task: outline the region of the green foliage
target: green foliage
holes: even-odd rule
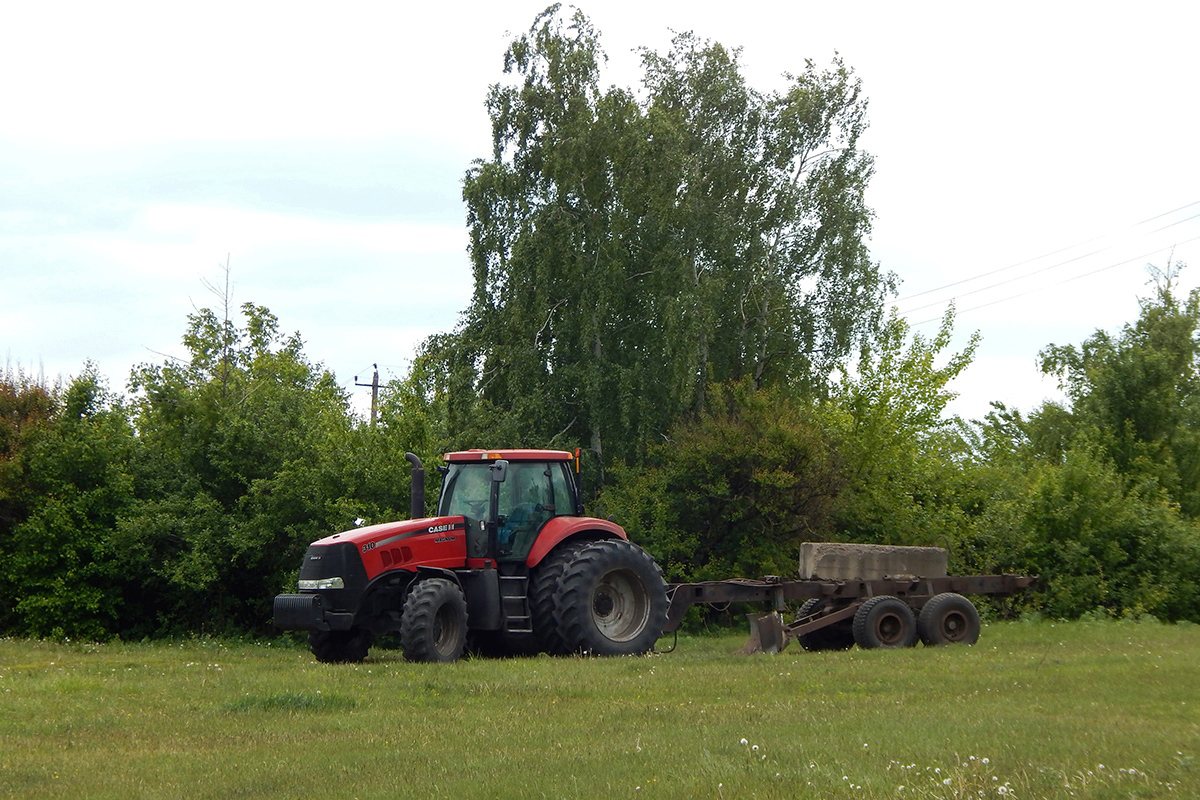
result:
[[[120,514],[129,508],[134,495],[130,466],[136,442],[123,408],[101,387],[93,369],[89,367],[63,394],[59,413],[22,433],[23,453],[17,469],[5,478],[8,487],[18,487],[24,497],[22,517],[0,537],[0,552],[5,553],[0,572],[6,587],[5,606],[0,612],[0,628],[21,634],[92,639],[109,636],[124,607],[121,585],[126,564],[121,554],[111,548],[110,535]]]
[[[10,537],[12,526],[28,515],[29,499],[23,490],[24,486],[21,476],[23,451],[34,430],[47,424],[55,412],[57,403],[55,395],[51,390],[28,377],[21,371],[7,367],[0,377],[0,541]]]
[[[1000,406],[976,429],[973,458],[965,463],[988,493],[968,536],[985,551],[1017,555],[991,560],[1041,574],[1044,610],[1058,617],[1075,617],[1097,610],[1118,615],[1151,614],[1165,620],[1200,620],[1200,522],[1197,518],[1200,443],[1195,430],[1200,408],[1200,375],[1197,371],[1200,296],[1194,291],[1183,304],[1176,299],[1170,286],[1179,268],[1162,276],[1153,298],[1142,301],[1140,318],[1115,336],[1099,330],[1079,347],[1051,345],[1042,352],[1043,370],[1058,377],[1070,404],[1047,403],[1027,418]]]
[[[963,448],[954,420],[945,418],[945,408],[954,395],[946,387],[969,365],[977,343],[977,334],[961,353],[943,356],[952,336],[953,313],[949,311],[933,339],[910,333],[906,322],[893,314],[874,338],[861,347],[856,369],[845,372],[821,409],[823,429],[833,438],[844,466],[847,486],[838,501],[834,523],[838,540],[909,545],[937,545],[956,550],[955,541],[970,511],[972,493],[960,472],[959,463]]]
[[[865,243],[872,217],[862,198],[873,162],[857,145],[866,123],[860,84],[839,60],[823,72],[810,63],[783,93],[763,94],[745,85],[736,52],[680,34],[666,54],[643,52],[643,92],[600,87],[600,37],[582,13],[560,14],[557,5],[539,16],[527,34],[515,38],[505,55],[506,81],[493,86],[487,102],[493,125],[493,157],[476,162],[464,180],[476,289],[460,330],[431,340],[424,353],[443,366],[449,438],[482,430],[484,439],[565,447],[584,442],[605,466],[615,459],[641,464],[648,446],[685,414],[703,409],[707,384],[750,379],[758,386],[789,384],[819,391],[828,372],[876,322],[889,281],[870,260]]]
[[[1150,614],[1164,620],[1197,619],[1200,599],[1200,542],[1194,522],[1185,519],[1157,485],[1121,473],[1099,448],[1081,439],[1069,450],[1062,464],[1042,464],[1030,478],[1030,498],[1023,521],[1029,537],[1024,561],[1043,577],[1045,609],[1054,616],[1073,618],[1100,607],[1123,617]]]
[[[1146,475],[1162,486],[1190,517],[1200,515],[1200,291],[1194,289],[1183,302],[1174,296],[1173,283],[1178,267],[1161,276],[1153,298],[1141,301],[1141,313],[1136,323],[1125,326],[1118,338],[1099,330],[1079,347],[1051,345],[1042,352],[1042,370],[1058,377],[1071,402],[1071,417],[1076,428],[1090,427],[1103,433],[1103,449],[1122,473]]]
[[[828,528],[831,504],[841,487],[837,458],[806,406],[780,389],[755,390],[748,382],[713,387],[707,410],[673,427],[666,441],[651,446],[649,466],[643,469],[626,467],[613,470],[614,481],[600,497],[601,514],[611,514],[658,559],[673,580],[704,580],[767,574],[794,574],[801,541],[821,540]]]
[[[135,398],[129,403],[106,393],[91,367],[64,391],[55,393],[8,372],[0,384],[0,573],[9,589],[0,611],[0,631],[43,636],[93,639],[268,630],[271,597],[293,584],[302,553],[311,541],[352,526],[356,518],[379,522],[406,516],[409,508],[409,467],[402,455],[412,449],[432,466],[440,445],[429,408],[415,389],[403,385],[385,397],[378,426],[356,422],[333,376],[305,360],[299,335],[281,336],[276,318],[264,307],[245,304],[242,326],[205,308],[190,316],[183,340],[189,356],[137,367],[130,379]]]
[[[276,318],[264,307],[243,305],[244,329],[206,309],[191,315],[184,339],[190,358],[136,369],[131,384],[138,393],[135,408],[142,449],[138,463],[138,504],[120,520],[114,542],[129,560],[130,572],[139,576],[126,632],[133,635],[162,632],[254,630],[266,627],[271,597],[289,582],[309,541],[350,526],[356,516],[394,516],[407,507],[407,481],[400,482],[396,467],[382,466],[382,448],[373,446],[377,431],[353,429],[346,398],[330,374],[304,360],[299,335],[281,336]],[[402,464],[403,449],[390,460]]]

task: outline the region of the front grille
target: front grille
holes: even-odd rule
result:
[[[326,600],[326,608],[337,611],[353,611],[357,609],[367,584],[366,572],[356,546],[348,541],[334,544],[310,546],[305,554],[299,574],[301,581],[340,576],[344,582],[344,589],[321,590],[320,594]]]

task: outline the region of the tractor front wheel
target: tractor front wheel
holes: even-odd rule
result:
[[[428,578],[421,581],[412,589],[404,603],[400,631],[400,637],[405,659],[416,662],[450,662],[458,660],[462,655],[465,647],[468,628],[466,602],[461,588],[454,582],[445,578]]]
[[[650,555],[636,545],[625,540],[600,540],[582,547],[566,567],[558,581],[559,595],[553,612],[557,631],[568,651],[599,655],[622,655],[641,654],[650,650],[660,636],[665,625],[668,604],[665,583],[661,570]]]
[[[362,629],[355,628],[347,631],[309,631],[310,650],[320,663],[350,663],[361,662],[366,658],[372,639],[370,632]]]

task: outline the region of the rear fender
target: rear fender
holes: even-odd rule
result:
[[[622,527],[610,521],[587,517],[563,517],[554,517],[542,527],[525,563],[530,568],[537,566],[544,558],[560,544],[569,539],[629,539]]]

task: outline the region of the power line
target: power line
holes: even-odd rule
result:
[[[1157,248],[1140,255],[1056,282],[1003,298],[980,304],[960,311],[959,313],[966,313],[1033,294],[1098,274],[1117,267],[1126,265],[1161,252],[1165,248]],[[913,327],[939,321],[942,319],[938,317],[913,323]],[[1200,240],[1200,236],[1196,236],[1177,243],[1172,247]],[[918,310],[935,305],[941,305],[941,303],[933,303],[913,310]]]
[[[902,303],[912,299],[985,278],[1070,251],[1083,246],[1112,237],[1113,233],[1108,233],[1022,261],[900,298],[895,302]],[[966,293],[971,294],[1000,286],[1056,268],[1111,249],[1117,245],[1109,245],[1079,256],[1044,267],[1037,270]],[[1130,226],[1126,230],[1131,231],[1154,221],[1200,204],[1198,200],[1168,211],[1157,214]],[[1167,224],[1144,235],[1151,235],[1200,217],[1199,214]],[[911,309],[909,313],[940,304],[940,302]]]
[[[1109,248],[1102,248],[1037,270],[986,286],[956,295],[952,300],[986,291],[1037,275],[1042,272],[1046,272],[1103,252]],[[906,314],[947,303],[949,301],[941,300],[906,310]]]

